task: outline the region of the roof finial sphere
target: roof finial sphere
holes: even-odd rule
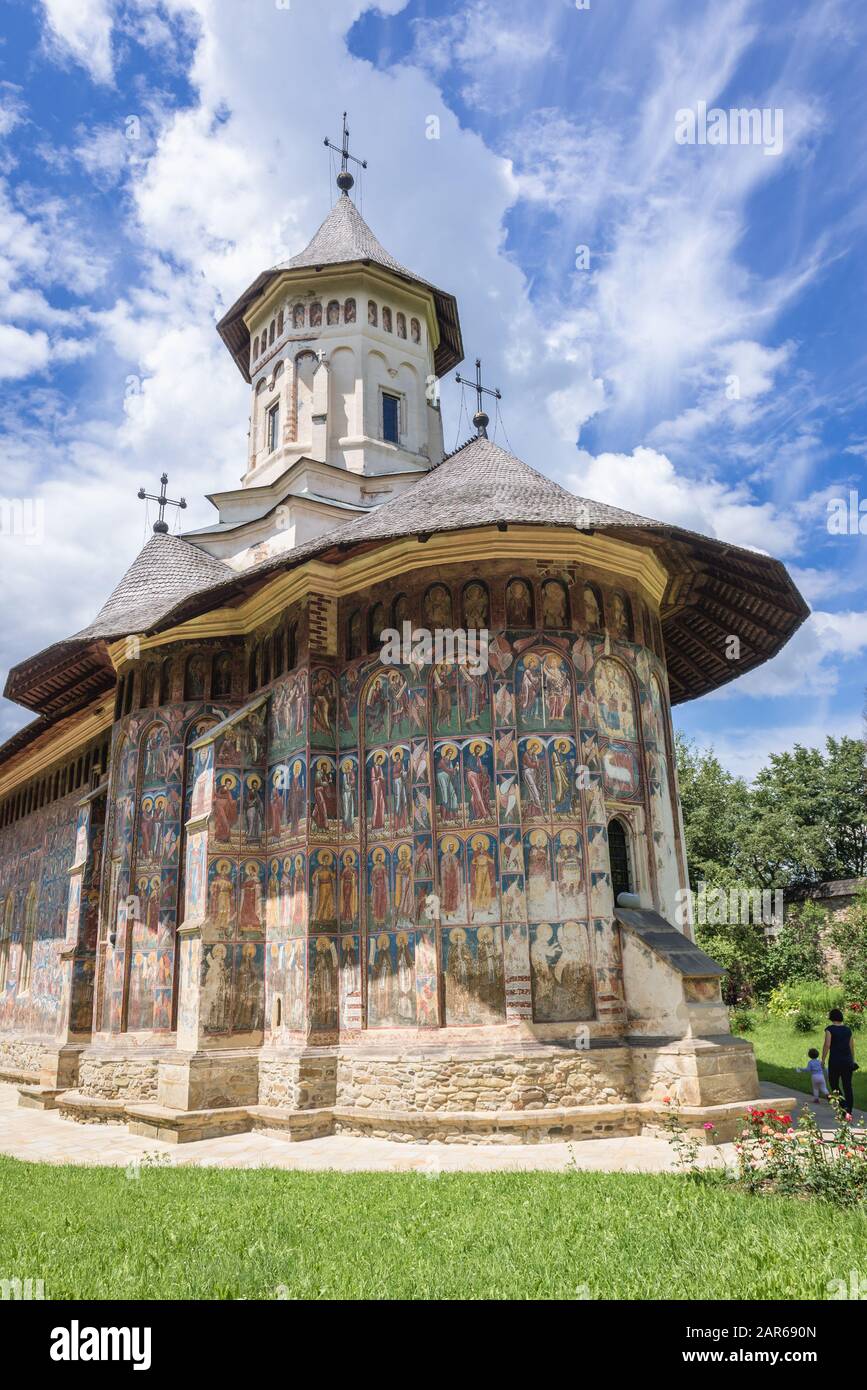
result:
[[[338,188],[344,193],[348,193],[353,186],[355,181],[353,175],[347,170],[341,170],[338,174],[336,180]]]
[[[486,412],[482,411],[477,411],[472,418],[472,422],[481,437],[487,437],[486,433],[490,418]]]

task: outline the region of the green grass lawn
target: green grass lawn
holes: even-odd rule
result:
[[[127,1299],[408,1298],[572,1299],[585,1284],[590,1298],[646,1299],[825,1298],[827,1282],[867,1263],[867,1213],[842,1212],[824,1203],[753,1197],[731,1188],[718,1174],[701,1182],[689,1176],[579,1173],[399,1174],[296,1173],[274,1170],[143,1168],[139,1180],[129,1180],[122,1169],[47,1166],[0,1157],[0,1278],[43,1278],[46,1298]]]
[[[824,1029],[821,1023],[812,1034],[802,1034],[795,1031],[789,1020],[771,1017],[761,1022],[751,1031],[741,1035],[753,1044],[756,1054],[760,1079],[782,1084],[788,1089],[812,1093],[808,1075],[798,1073],[795,1068],[807,1065],[807,1049],[814,1046],[821,1052]],[[867,1111],[867,1032],[863,1031],[855,1034],[856,1055],[862,1068],[854,1077],[853,1089],[856,1107]]]

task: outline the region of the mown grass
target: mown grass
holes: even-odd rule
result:
[[[808,1048],[815,1047],[821,1052],[825,1024],[820,1023],[813,1033],[805,1034],[795,1031],[789,1019],[769,1017],[758,1022],[752,1030],[742,1034],[754,1046],[760,1079],[781,1084],[790,1090],[811,1093],[810,1078],[800,1073],[795,1068],[806,1066]],[[856,1054],[863,1069],[855,1073],[853,1087],[856,1109],[867,1111],[867,1029],[855,1033]]]
[[[122,1169],[39,1165],[0,1157],[0,1277],[42,1278],[47,1298],[72,1299],[532,1299],[588,1297],[626,1299],[825,1298],[827,1282],[867,1263],[867,1213],[841,1212],[824,1203],[753,1197],[732,1188],[719,1173],[705,1177],[587,1173],[385,1174],[189,1168],[143,1168],[139,1180],[129,1180]]]

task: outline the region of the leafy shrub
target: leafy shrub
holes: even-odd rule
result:
[[[768,1193],[821,1198],[842,1207],[852,1207],[867,1199],[867,1149],[863,1132],[857,1133],[845,1117],[837,1104],[837,1125],[833,1138],[825,1140],[813,1114],[805,1109],[794,1127],[791,1116],[772,1109],[750,1111],[746,1125],[735,1145],[739,1181],[754,1193]]]
[[[817,1027],[817,1021],[815,1015],[805,1009],[801,1009],[794,1015],[793,1024],[796,1032],[805,1034],[813,1032]]]
[[[845,992],[842,986],[830,986],[820,980],[791,982],[781,985],[773,990],[767,1002],[768,1012],[777,1017],[793,1017],[802,1011],[814,1014],[819,1018],[826,1017],[831,1008],[843,1008],[845,1001]]]
[[[755,1017],[753,1011],[747,1008],[741,1007],[731,1009],[730,1018],[733,1032],[741,1034],[752,1032],[755,1027]]]
[[[831,1008],[843,1008],[845,992],[841,986],[831,986],[820,980],[793,982],[790,987],[792,996],[798,1005],[814,1012],[821,1017],[826,1016]]]

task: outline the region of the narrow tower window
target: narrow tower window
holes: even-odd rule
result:
[[[400,406],[399,397],[384,392],[382,398],[383,432],[383,439],[388,442],[399,444]]]
[[[278,448],[279,440],[280,407],[278,401],[269,408],[267,415],[267,449],[270,454]]]

